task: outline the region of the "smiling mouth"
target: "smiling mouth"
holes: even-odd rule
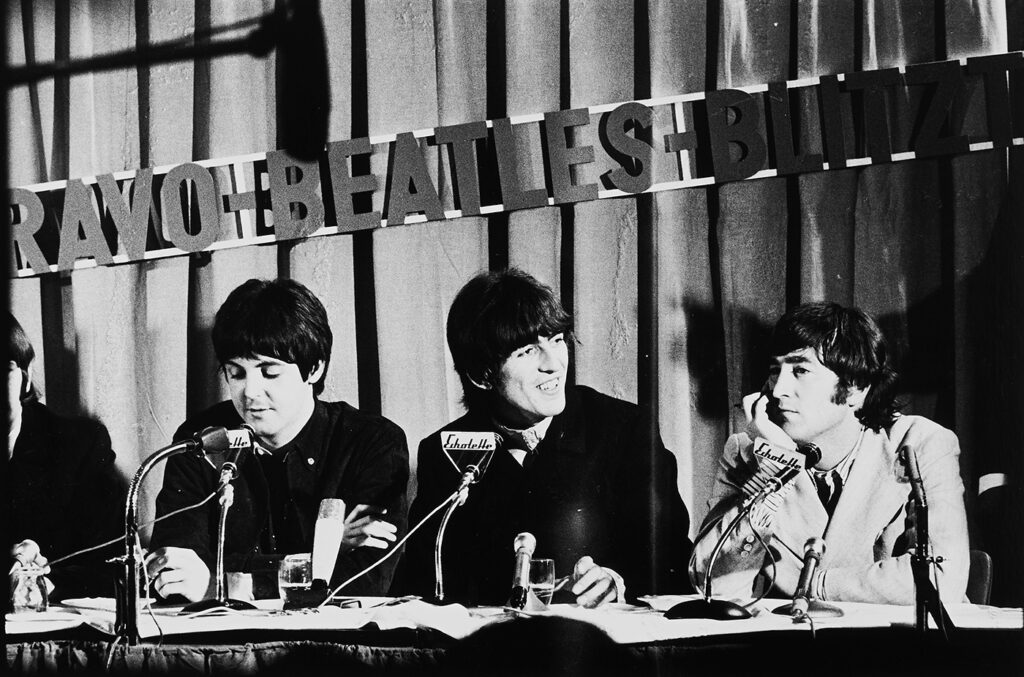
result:
[[[555,378],[557,379],[552,379],[541,384],[537,386],[542,392],[551,393],[556,392],[561,384],[561,378]]]

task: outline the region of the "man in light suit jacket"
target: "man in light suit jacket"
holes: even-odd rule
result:
[[[822,452],[819,460],[800,472],[779,491],[758,505],[726,541],[713,569],[713,593],[721,597],[749,597],[766,590],[773,596],[792,597],[798,585],[807,540],[813,537],[823,538],[827,546],[808,588],[812,596],[822,600],[899,604],[914,604],[916,591],[910,563],[916,547],[916,513],[905,462],[916,457],[928,506],[932,553],[942,557],[937,587],[944,601],[963,602],[969,567],[969,544],[956,434],[923,417],[898,414],[894,396],[895,373],[882,334],[874,321],[860,310],[817,302],[792,309],[779,320],[771,337],[769,378],[762,391],[744,397],[749,431],[730,437],[721,458],[708,514],[695,547],[689,574],[697,587],[703,586],[712,550],[747,498],[758,494],[776,468],[768,458],[800,457],[812,444]]]

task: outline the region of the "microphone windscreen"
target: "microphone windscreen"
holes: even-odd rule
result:
[[[210,452],[223,452],[230,448],[232,440],[229,436],[226,428],[210,426],[196,433],[193,438],[203,451]]]
[[[804,548],[805,556],[813,554],[820,559],[824,554],[825,550],[825,541],[819,537],[811,537],[806,542]]]
[[[532,557],[536,547],[536,539],[530,532],[521,532],[516,538],[514,542],[514,552],[522,552]]]
[[[323,498],[319,506],[318,515],[318,519],[329,519],[344,520],[345,504],[343,500],[338,498]]]
[[[314,540],[312,552],[312,579],[320,579],[328,582],[331,580],[344,534],[344,525],[345,505],[343,499],[333,498],[323,498],[320,504],[314,531]]]

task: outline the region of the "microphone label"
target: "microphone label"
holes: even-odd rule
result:
[[[797,470],[802,470],[805,465],[805,456],[799,450],[775,447],[761,437],[755,441],[754,452],[761,466],[766,465],[776,471],[784,466]]]
[[[494,451],[496,447],[495,433],[489,432],[465,432],[449,431],[442,433],[442,447],[447,452],[478,451]]]
[[[249,447],[251,443],[249,432],[243,429],[232,429],[226,431],[229,441],[229,449],[243,449]]]

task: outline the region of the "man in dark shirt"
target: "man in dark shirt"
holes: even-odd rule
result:
[[[468,413],[420,442],[418,460],[418,493],[410,515],[415,523],[442,502],[459,484],[461,474],[442,446],[449,431],[497,433],[502,442],[479,483],[471,488],[465,505],[454,512],[444,537],[442,571],[446,600],[472,604],[503,605],[510,593],[516,535],[527,531],[537,538],[535,557],[555,559],[556,576],[569,576],[563,597],[587,607],[653,593],[690,592],[685,569],[690,552],[689,517],[677,491],[675,458],[664,448],[648,410],[584,387],[567,384],[572,321],[550,289],[519,270],[477,275],[462,288],[451,306],[447,326],[448,344],[463,385]],[[393,590],[431,597],[434,591],[433,549],[441,518],[435,516],[409,543]]]
[[[293,280],[272,280],[250,280],[234,290],[217,313],[212,333],[214,348],[232,398],[186,420],[174,436],[176,440],[186,439],[208,426],[240,427],[244,423],[255,432],[255,451],[242,456],[225,532],[225,571],[254,572],[254,587],[274,579],[278,561],[285,555],[311,551],[319,507],[323,498],[342,498],[346,507],[343,539],[330,584],[334,587],[376,561],[406,529],[408,453],[403,431],[385,418],[364,413],[343,402],[320,402],[333,337],[322,304],[308,289]],[[146,566],[161,597],[178,594],[194,602],[211,594],[219,508],[215,500],[200,508],[187,511],[156,523]],[[157,504],[158,517],[200,502],[217,490],[219,473],[213,465],[186,453],[170,458]],[[389,587],[397,556],[352,582],[343,592],[355,595],[383,595]]]

